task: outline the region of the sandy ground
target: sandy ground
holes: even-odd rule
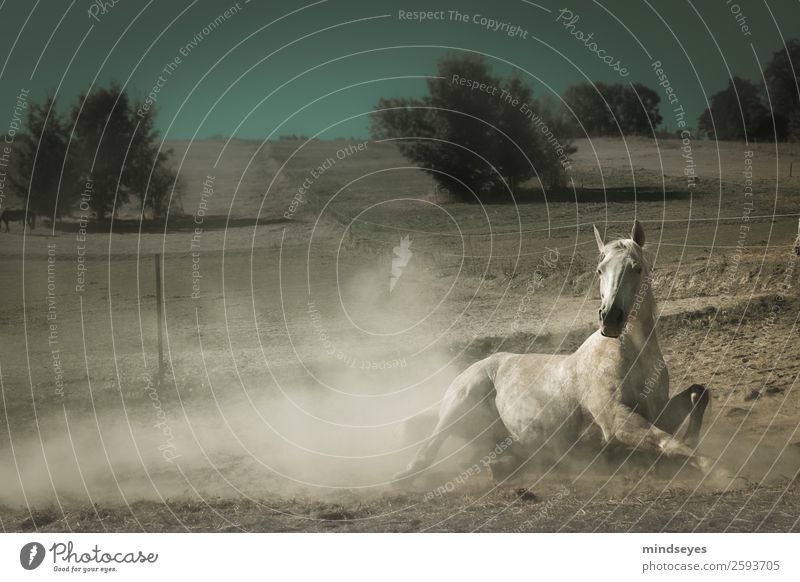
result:
[[[77,222],[66,220],[55,229],[1,234],[0,373],[3,412],[0,416],[0,523],[5,531],[240,531],[798,531],[799,422],[798,267],[791,247],[798,229],[800,156],[795,148],[693,143],[697,185],[689,189],[679,141],[578,142],[574,191],[546,196],[529,195],[517,205],[444,204],[425,175],[408,167],[390,145],[372,144],[357,152],[346,142],[279,142],[211,141],[173,144],[188,186],[177,206],[186,213],[163,224],[139,224],[129,209],[121,209],[112,234],[91,231],[80,241]],[[694,383],[706,384],[714,393],[700,450],[742,478],[732,489],[672,463],[617,451],[574,451],[555,464],[530,463],[505,483],[492,483],[486,470],[454,483],[465,466],[465,443],[452,443],[428,477],[411,488],[398,488],[389,477],[409,460],[417,443],[404,438],[406,420],[438,402],[449,381],[467,364],[496,350],[570,353],[593,329],[597,303],[593,222],[610,236],[625,235],[634,216],[645,222],[660,314],[659,333],[675,391]],[[159,381],[154,269],[155,253],[162,255],[166,368]],[[413,255],[390,293],[392,252],[409,235]],[[313,184],[292,210],[296,189],[311,176]],[[214,195],[202,197],[202,183],[213,176]],[[747,152],[753,150],[752,178],[743,174]]]

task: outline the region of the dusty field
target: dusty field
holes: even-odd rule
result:
[[[745,195],[745,145],[695,143],[696,186],[689,193],[679,141],[578,142],[576,190],[545,198],[532,189],[515,205],[444,204],[425,175],[408,167],[389,144],[369,144],[361,151],[346,142],[279,142],[213,141],[173,144],[189,188],[179,204],[186,216],[140,227],[130,209],[122,209],[113,235],[93,231],[77,240],[78,223],[67,221],[53,231],[1,233],[0,372],[0,524],[5,531],[475,531],[800,531],[800,442],[798,266],[791,251],[800,212],[800,154],[796,147],[752,147],[753,197]],[[407,462],[416,446],[403,437],[404,420],[437,403],[449,380],[469,363],[493,351],[571,352],[592,330],[597,307],[592,222],[608,229],[608,237],[627,233],[634,215],[645,222],[661,316],[658,329],[675,391],[697,381],[714,391],[700,450],[743,478],[732,489],[668,462],[615,451],[574,451],[556,465],[531,463],[505,483],[493,485],[485,471],[454,484],[466,458],[464,443],[453,443],[427,480],[405,490],[391,485],[390,476]],[[163,254],[166,374],[158,381],[154,253]],[[408,234],[413,254],[390,294],[391,250]],[[311,181],[305,197],[292,206],[297,187]],[[214,193],[201,196],[210,175]],[[318,172],[327,157],[337,161]]]

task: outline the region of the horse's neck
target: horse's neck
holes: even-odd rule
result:
[[[648,286],[635,313],[631,313],[628,323],[628,328],[626,332],[630,346],[633,349],[638,353],[649,353],[660,358],[661,353],[660,348],[655,330],[655,322],[656,304],[654,296],[649,286]]]

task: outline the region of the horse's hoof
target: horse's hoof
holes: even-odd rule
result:
[[[409,472],[408,470],[404,470],[394,474],[391,478],[390,483],[391,486],[396,488],[405,487],[412,485],[417,475]]]

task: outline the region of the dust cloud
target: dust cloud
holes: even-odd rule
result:
[[[211,337],[214,326],[234,318],[204,306],[200,331],[209,330],[201,348],[189,332],[170,321],[171,373],[161,382],[135,359],[105,360],[104,366],[121,368],[122,387],[100,397],[96,384],[91,400],[87,384],[67,383],[64,401],[41,407],[25,423],[9,418],[9,431],[0,446],[0,504],[16,506],[58,503],[127,503],[183,497],[211,497],[328,496],[343,490],[354,492],[383,491],[390,487],[391,476],[404,466],[427,433],[409,437],[407,421],[435,407],[449,382],[462,366],[441,344],[430,345],[432,323],[420,324],[420,298],[426,295],[425,273],[409,274],[390,296],[387,291],[390,269],[386,259],[358,267],[342,281],[342,295],[314,293],[312,301],[303,297],[286,299],[287,325],[283,335],[277,333],[241,334],[232,350]],[[349,319],[342,306],[358,315]]]

